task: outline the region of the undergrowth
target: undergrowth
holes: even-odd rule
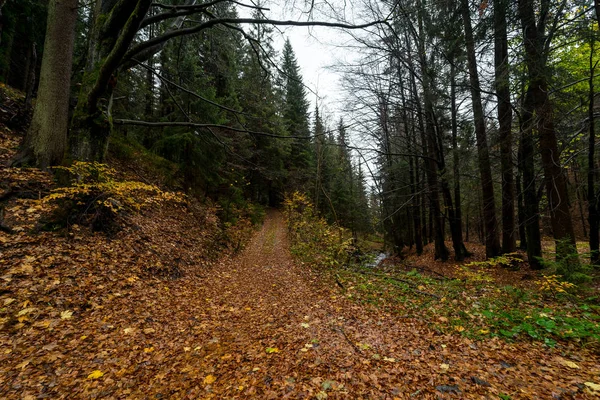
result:
[[[286,195],[284,202],[288,226],[289,235],[291,240],[291,252],[297,258],[310,265],[322,267],[331,267],[341,265],[347,261],[352,250],[352,240],[347,233],[346,229],[335,225],[329,225],[324,219],[317,215],[313,205],[306,194],[296,192]]]
[[[407,272],[380,272],[373,268],[354,266],[332,270],[345,289],[346,296],[359,302],[371,304],[407,318],[422,319],[439,332],[459,334],[475,339],[498,337],[509,341],[520,340],[539,340],[549,346],[554,346],[559,342],[567,341],[600,349],[600,306],[596,305],[597,299],[585,299],[581,293],[573,293],[574,285],[561,279],[556,275],[543,276],[540,280],[535,282],[537,287],[528,289],[511,286],[498,287],[487,270],[506,263],[506,257],[479,263],[472,263],[461,267],[461,279],[441,279],[423,275],[415,270]]]
[[[121,214],[129,212],[138,212],[144,207],[166,201],[185,202],[185,195],[180,193],[166,192],[156,186],[136,181],[121,181],[116,178],[116,171],[104,164],[93,162],[84,162],[76,161],[69,167],[54,167],[59,170],[65,171],[70,176],[70,183],[66,186],[56,188],[42,200],[42,207],[46,206],[51,208],[50,216],[45,228],[54,229],[74,224],[90,226],[95,230],[107,232],[118,230],[118,218]]]

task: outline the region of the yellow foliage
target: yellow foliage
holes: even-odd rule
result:
[[[344,228],[334,225],[330,225],[314,211],[314,207],[307,195],[298,191],[287,195],[284,201],[287,217],[289,231],[292,244],[292,251],[303,261],[313,265],[326,266],[337,266],[344,262],[347,258],[348,253],[352,250],[352,240],[346,238],[349,236]]]
[[[51,193],[41,201],[45,204],[55,204],[61,207],[71,207],[77,213],[82,215],[90,213],[102,212],[114,215],[123,210],[134,211],[139,211],[145,206],[167,201],[176,202],[185,202],[185,195],[181,193],[165,192],[156,186],[137,181],[118,181],[116,175],[116,171],[104,164],[96,162],[86,162],[76,161],[69,167],[54,167],[67,172],[73,177],[70,185],[53,189]]]
[[[573,288],[576,286],[572,283],[564,281],[560,281],[558,275],[547,275],[535,282],[539,287],[540,291],[545,293],[549,293],[553,295],[561,293],[567,293],[568,290]]]

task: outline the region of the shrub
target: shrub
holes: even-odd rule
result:
[[[558,241],[556,245],[557,249],[561,247],[566,255],[553,261],[541,259],[541,264],[555,274],[559,276],[568,282],[575,284],[580,284],[588,282],[592,279],[589,274],[590,270],[590,266],[580,262],[576,247],[567,241]]]
[[[55,167],[68,173],[70,177],[70,185],[54,189],[49,195],[42,200],[44,204],[57,206],[52,210],[51,223],[66,226],[70,224],[78,224],[90,226],[95,230],[110,232],[118,228],[117,217],[126,211],[137,212],[146,206],[164,201],[184,201],[184,195],[179,193],[165,192],[161,190],[156,186],[136,181],[117,181],[116,172],[105,164],[94,162],[82,162],[78,161],[69,167]]]
[[[316,214],[314,207],[306,194],[295,192],[286,196],[284,200],[290,236],[292,243],[292,252],[303,261],[313,265],[326,266],[336,266],[345,262],[353,249],[352,240],[345,229],[336,225],[328,225],[325,220]]]

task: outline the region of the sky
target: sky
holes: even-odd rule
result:
[[[274,37],[276,49],[281,52],[285,39],[289,38],[295,53],[303,78],[309,92],[308,99],[311,104],[311,116],[313,115],[318,96],[319,109],[321,113],[329,116],[332,121],[325,121],[334,126],[341,115],[344,99],[340,82],[341,77],[339,73],[332,71],[330,67],[337,64],[341,60],[346,60],[353,57],[350,51],[339,46],[343,41],[349,38],[337,29],[322,27],[306,27],[280,26],[275,28]],[[265,1],[263,6],[270,9],[264,12],[267,18],[282,20],[307,21],[307,15],[302,12],[309,6],[304,1],[276,0]],[[237,7],[241,17],[249,16],[253,11],[243,7]],[[331,20],[323,16],[316,16],[311,19],[325,21]],[[245,0],[246,5],[253,0]]]

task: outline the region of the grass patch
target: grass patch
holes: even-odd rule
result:
[[[585,298],[582,293],[577,294],[540,292],[539,290],[521,288],[510,285],[498,287],[482,268],[469,268],[464,274],[464,279],[447,280],[434,278],[421,274],[416,271],[387,273],[368,268],[353,266],[335,271],[346,292],[346,296],[359,302],[376,306],[405,317],[425,320],[432,328],[444,333],[453,333],[476,339],[491,337],[499,337],[509,341],[530,340],[540,341],[552,347],[558,342],[574,342],[584,346],[598,347],[600,343],[600,308],[595,297]]]

